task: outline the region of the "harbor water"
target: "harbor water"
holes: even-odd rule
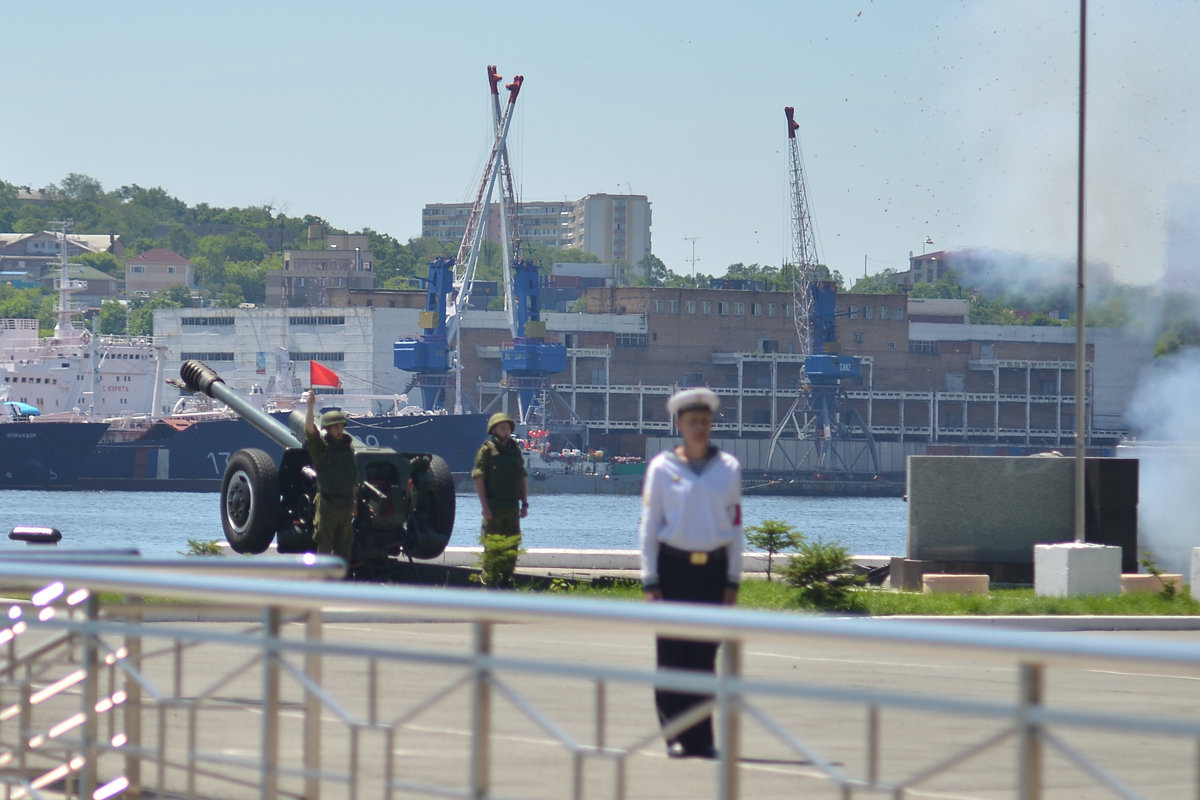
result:
[[[146,557],[171,557],[187,550],[189,539],[205,542],[224,539],[220,522],[219,493],[47,491],[9,491],[0,492],[0,549],[42,547],[7,540],[12,527],[27,525],[55,527],[64,535],[58,549],[135,549]],[[746,526],[768,519],[782,520],[810,539],[841,544],[852,554],[905,555],[906,548],[907,507],[900,498],[827,498],[755,496],[745,498],[743,515]],[[522,522],[524,548],[590,549],[636,549],[640,500],[638,496],[560,494],[532,496],[530,515]],[[458,495],[457,515],[451,546],[477,545],[481,516],[478,502],[472,495]]]

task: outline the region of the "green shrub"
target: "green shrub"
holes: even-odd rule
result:
[[[218,540],[205,541],[189,538],[187,541],[187,549],[184,551],[179,551],[181,555],[188,556],[200,556],[223,555],[224,551]]]
[[[758,550],[767,552],[768,556],[767,571],[766,576],[769,583],[772,579],[773,556],[786,550],[795,550],[803,543],[804,535],[782,520],[768,519],[758,525],[746,527],[744,531],[745,537],[750,546]]]
[[[513,583],[513,576],[518,558],[521,552],[519,545],[521,540],[520,534],[509,535],[495,534],[482,535],[483,552],[480,557],[480,573],[471,578],[486,586],[493,587],[511,587]]]
[[[866,576],[857,573],[851,556],[844,546],[820,541],[800,543],[797,553],[790,555],[781,572],[783,579],[798,590],[796,601],[798,605],[823,610],[859,610],[861,603],[856,599],[854,590],[866,584]]]

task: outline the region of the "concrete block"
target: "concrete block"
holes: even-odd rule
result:
[[[906,555],[909,559],[963,564],[1012,563],[1030,565],[1034,545],[1074,541],[1074,485],[1077,466],[1074,459],[995,456],[910,456],[908,463],[908,534]],[[1088,480],[1085,513],[1085,541],[1123,547],[1123,572],[1137,572],[1137,459],[1088,458],[1086,471],[1095,480]],[[980,568],[961,571],[980,572]]]
[[[922,576],[922,590],[924,594],[949,593],[966,595],[981,594],[988,594],[990,586],[989,576],[985,574],[959,574],[929,573]]]
[[[1121,574],[1121,594],[1148,593],[1161,593],[1167,585],[1173,585],[1175,592],[1182,592],[1183,583],[1181,574],[1173,573],[1164,573],[1160,575],[1135,573]]]
[[[1034,587],[1036,596],[1073,596],[1118,594],[1121,589],[1121,572],[1122,552],[1120,547],[1073,542],[1067,543],[1036,545],[1034,549]]]

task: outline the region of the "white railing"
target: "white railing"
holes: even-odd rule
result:
[[[1057,636],[960,625],[825,617],[695,606],[631,603],[521,593],[304,582],[297,577],[329,577],[329,561],[190,559],[168,566],[114,558],[98,565],[14,558],[0,563],[0,584],[34,588],[29,604],[12,603],[0,633],[0,790],[5,798],[137,796],[363,798],[407,796],[502,797],[635,797],[795,798],[831,790],[842,797],[883,793],[893,797],[1098,796],[1139,797],[1132,780],[1144,779],[1162,796],[1196,796],[1195,755],[1200,729],[1190,689],[1200,671],[1200,645],[1159,640]],[[692,761],[666,765],[647,689],[656,686],[711,694],[721,755],[713,770]],[[722,641],[718,676],[653,670],[653,634]],[[912,662],[914,651],[945,654],[942,668]],[[742,760],[747,744],[778,757]],[[1048,692],[1050,668],[1069,673]],[[1060,701],[1073,690],[1083,693],[1081,705]],[[851,657],[867,660],[865,671],[850,672]],[[138,598],[175,598],[187,604],[167,605]],[[822,675],[819,663],[839,661]]]

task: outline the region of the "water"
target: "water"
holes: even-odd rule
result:
[[[172,557],[187,549],[187,540],[224,540],[219,514],[218,493],[126,492],[0,491],[0,549],[30,546],[7,540],[7,532],[17,525],[52,526],[64,534],[59,549],[137,549],[146,557]],[[907,506],[900,498],[812,498],[755,496],[745,498],[743,515],[746,526],[768,519],[782,520],[810,538],[839,543],[855,554],[904,555],[906,551]],[[522,522],[524,548],[598,549],[636,549],[640,498],[636,496],[572,495],[539,495],[532,497],[530,515]],[[481,521],[479,502],[471,495],[458,495],[457,518],[450,545],[476,545]]]

